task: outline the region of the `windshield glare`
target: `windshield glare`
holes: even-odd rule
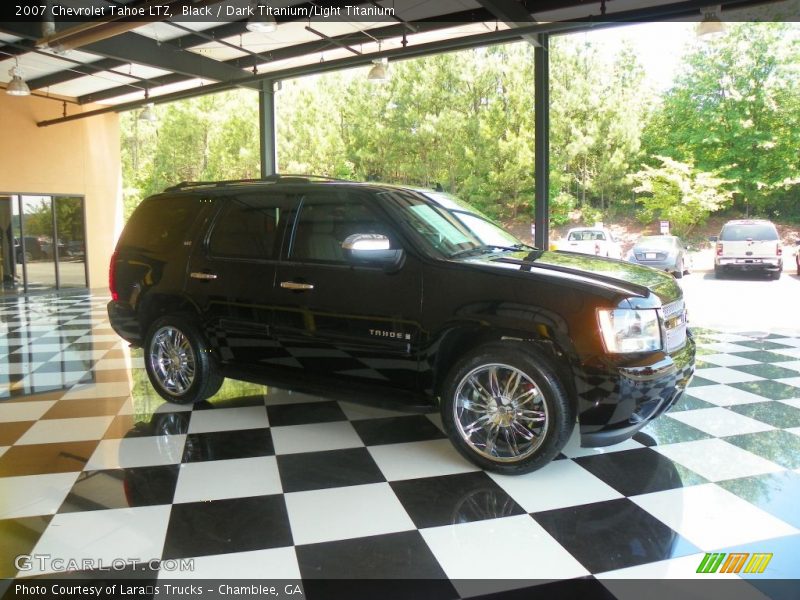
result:
[[[646,236],[640,238],[636,243],[636,248],[671,248],[675,246],[675,238],[663,236]]]

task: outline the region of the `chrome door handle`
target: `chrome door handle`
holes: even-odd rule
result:
[[[307,283],[302,283],[290,281],[284,281],[280,283],[280,287],[284,289],[295,290],[313,290],[315,285]]]
[[[213,280],[217,279],[217,275],[213,273],[203,272],[191,272],[190,275],[191,278],[201,280]]]

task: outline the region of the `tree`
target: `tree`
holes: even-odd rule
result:
[[[633,191],[644,195],[636,200],[642,206],[639,216],[642,221],[647,222],[657,219],[669,220],[672,228],[677,235],[688,235],[695,226],[705,221],[710,214],[726,206],[731,200],[732,192],[722,188],[726,181],[710,173],[696,171],[691,163],[682,163],[667,157],[658,156],[661,167],[643,166],[642,170],[633,175],[633,180],[639,184]]]

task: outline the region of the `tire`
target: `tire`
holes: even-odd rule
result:
[[[682,259],[677,266],[676,272],[675,270],[674,275],[675,279],[680,279],[683,277],[684,273],[684,265]]]
[[[797,261],[796,266],[796,273],[799,277],[800,275],[800,261]]]
[[[151,383],[160,396],[170,402],[178,404],[187,404],[200,402],[214,395],[222,385],[224,379],[219,373],[211,353],[198,328],[183,316],[167,316],[158,319],[151,325],[145,338],[144,350],[146,370]]]
[[[777,271],[773,271],[770,275],[770,278],[774,280],[779,280],[781,276],[782,271],[778,270]]]
[[[714,270],[715,278],[718,279],[724,279],[723,270],[715,265]]]
[[[449,438],[460,454],[481,468],[505,474],[524,474],[543,467],[556,457],[571,435],[576,418],[575,411],[555,370],[538,352],[512,344],[495,343],[480,347],[461,358],[451,369],[444,383],[441,407],[442,420]],[[531,413],[523,417],[521,410]]]

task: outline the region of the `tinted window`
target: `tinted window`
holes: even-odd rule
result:
[[[182,244],[199,210],[200,204],[199,198],[185,196],[170,198],[157,197],[144,200],[133,213],[125,228],[122,238],[122,242],[127,245],[155,252],[163,252]]]
[[[585,230],[580,231],[575,231],[570,233],[568,237],[568,241],[601,241],[605,240],[605,235],[602,231]]]
[[[347,262],[341,243],[349,236],[358,233],[375,233],[389,236],[389,231],[383,222],[365,203],[343,195],[311,195],[304,197],[295,227],[290,254],[290,259],[335,262]]]
[[[747,223],[743,224],[726,224],[723,228],[720,237],[720,241],[744,241],[748,239],[764,241],[775,241],[779,239],[776,228],[770,223]]]
[[[280,239],[279,228],[281,217],[285,215],[287,203],[286,197],[240,196],[223,199],[225,205],[216,221],[209,240],[209,251],[212,256],[222,257],[256,259],[267,259],[278,258]]]

